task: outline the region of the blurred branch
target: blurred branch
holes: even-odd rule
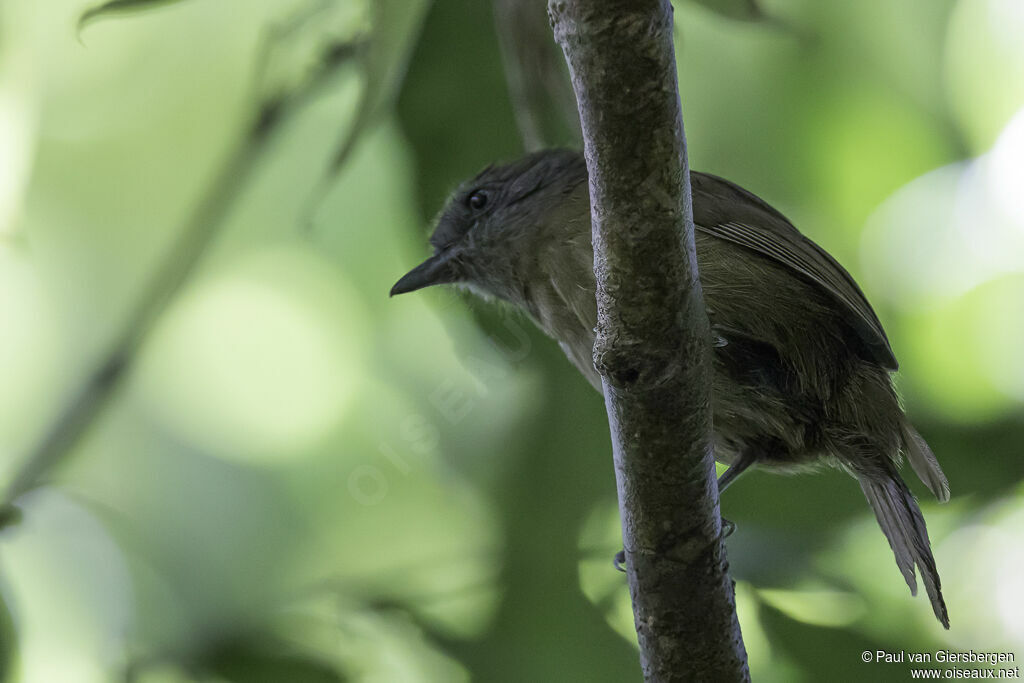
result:
[[[571,137],[574,142],[581,139],[578,114],[564,62],[557,47],[551,40],[551,30],[544,3],[537,0],[494,0],[494,17],[510,98],[524,147],[528,151],[534,151]]]
[[[692,0],[697,4],[712,12],[731,19],[743,21],[762,21],[768,19],[768,15],[766,15],[757,0]]]
[[[711,436],[709,327],[697,272],[689,175],[673,44],[673,11],[669,0],[549,0],[549,11],[557,40],[565,53],[579,107],[590,179],[598,311],[595,365],[601,374],[611,430],[629,585],[646,681],[746,681],[749,676],[722,536]]]
[[[145,11],[182,2],[184,0],[110,0],[87,10],[80,15],[77,28],[80,35],[86,26],[96,20],[110,15],[122,13],[131,13]]]
[[[760,0],[692,0],[693,3],[707,10],[724,18],[742,22],[759,23],[787,33],[804,42],[810,41],[811,36],[804,30],[773,14],[766,13],[761,5]]]
[[[71,451],[83,434],[110,402],[158,319],[189,279],[207,248],[219,232],[228,213],[273,140],[296,113],[319,95],[354,54],[352,42],[341,42],[328,46],[313,72],[293,93],[263,101],[245,124],[247,133],[240,139],[193,212],[163,261],[128,315],[123,328],[108,351],[67,403],[13,477],[0,501],[0,527],[18,519],[12,507],[18,497],[40,484],[43,477]],[[258,90],[270,45],[261,50],[255,83]]]
[[[363,132],[375,123],[383,112],[389,109],[399,93],[417,37],[433,0],[373,0],[374,30],[369,40],[362,45],[357,56],[360,64],[364,82],[354,121],[341,139],[319,183],[310,196],[303,224],[308,228],[312,226],[312,214],[320,205],[340,170],[353,152]]]
[[[327,175],[332,178],[343,165],[362,130],[384,110],[388,109],[400,90],[414,45],[425,16],[431,5],[431,0],[377,0],[373,3],[375,32],[360,55],[365,79],[365,95],[362,99],[353,125],[332,159]]]

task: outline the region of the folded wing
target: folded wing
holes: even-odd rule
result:
[[[881,324],[861,290],[846,270],[819,246],[803,235],[781,214],[755,195],[724,179],[704,173],[691,172],[695,228],[713,236],[743,246],[790,268],[817,284],[852,314],[850,321],[874,361],[886,369],[894,371],[899,367]]]

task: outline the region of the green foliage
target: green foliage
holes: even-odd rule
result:
[[[397,94],[403,80],[408,61],[427,10],[430,6],[430,0],[376,0],[372,3],[373,25],[372,36],[360,55],[364,80],[362,100],[345,140],[335,154],[330,167],[330,175],[334,174],[346,160],[354,143],[369,125],[377,119]]]
[[[143,683],[162,680],[617,681],[639,680],[628,592],[610,560],[621,544],[604,405],[552,343],[519,317],[442,289],[388,301],[387,289],[426,252],[425,227],[457,181],[520,151],[488,1],[222,0],[149,15],[146,21],[104,23],[86,50],[66,29],[80,18],[81,2],[7,3],[0,29],[0,327],[0,476],[5,482],[76,382],[90,371],[253,116],[264,97],[290,97],[335,45],[356,50],[306,106],[287,115],[252,169],[202,267],[161,317],[112,403],[45,487],[17,501],[25,519],[3,531],[0,658],[11,681],[115,681],[133,663]],[[1020,250],[1020,59],[1014,16],[999,2],[880,0],[841,4],[775,0],[763,9],[819,40],[805,41],[753,18],[756,6],[738,1],[678,4],[681,97],[693,167],[735,179],[778,207],[849,267],[877,309],[902,364],[899,383],[908,411],[943,463],[954,491],[950,505],[923,502],[954,625],[944,634],[921,599],[911,598],[855,482],[839,471],[787,477],[748,472],[722,498],[723,514],[739,526],[727,543],[753,675],[760,681],[907,680],[907,667],[863,665],[863,650],[1021,649],[1021,534],[1020,443],[1024,443]],[[88,21],[170,2],[109,2],[89,10]],[[316,216],[315,240],[300,229],[316,184],[330,183]],[[254,64],[263,57],[268,73],[253,96]]]

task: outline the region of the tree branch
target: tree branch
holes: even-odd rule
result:
[[[672,8],[669,0],[549,0],[550,19],[570,69],[580,113],[590,180],[598,312],[595,364],[601,373],[611,430],[629,584],[646,681],[747,681],[749,677],[722,537],[711,437],[709,327],[697,272],[689,176],[674,57]]]

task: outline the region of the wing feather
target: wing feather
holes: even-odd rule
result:
[[[755,195],[724,179],[707,174],[692,171],[691,178],[694,196],[694,219],[696,228],[715,237],[743,246],[790,268],[817,284],[850,312],[852,325],[875,361],[885,368],[895,371],[898,365],[882,326],[863,293],[848,272],[823,249],[802,234],[780,213]]]

